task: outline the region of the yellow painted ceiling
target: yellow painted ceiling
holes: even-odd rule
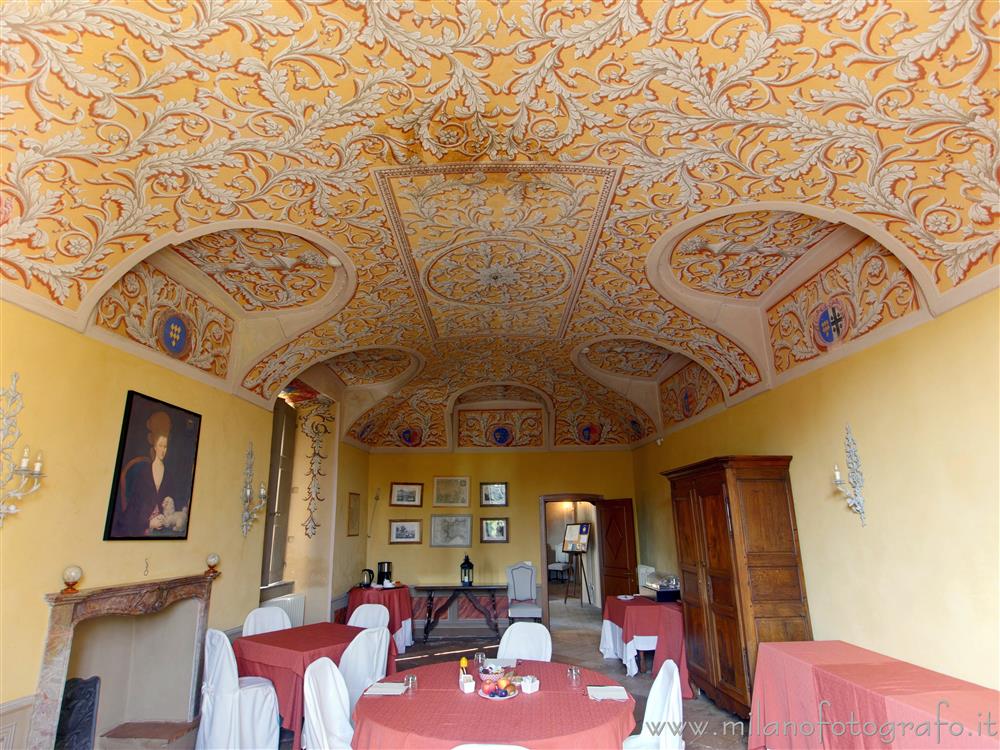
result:
[[[477,383],[518,383],[540,389],[551,399],[557,444],[590,443],[600,423],[599,442],[628,442],[650,436],[663,422],[614,382],[595,379],[594,371],[648,379],[658,359],[676,351],[704,368],[727,400],[766,386],[775,374],[765,327],[742,326],[726,309],[761,317],[800,263],[855,228],[871,235],[903,264],[937,312],[997,284],[997,41],[1000,16],[987,0],[868,1],[768,0],[610,0],[606,2],[321,0],[194,0],[183,4],[69,0],[62,2],[6,2],[0,10],[0,159],[0,265],[3,297],[82,328],[114,283],[148,257],[174,252],[211,282],[198,287],[234,312],[281,317],[279,342],[239,323],[233,338],[248,355],[223,371],[234,391],[266,403],[308,366],[326,361],[351,386],[393,378],[399,359],[344,354],[378,347],[419,352],[422,368],[399,391],[356,421],[350,433],[394,441],[394,430],[419,427],[428,445],[444,439],[450,397]],[[340,273],[351,294],[331,294]],[[653,271],[665,252],[667,273]]]

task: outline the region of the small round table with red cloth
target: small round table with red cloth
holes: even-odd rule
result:
[[[362,696],[355,707],[352,747],[376,750],[419,748],[451,748],[464,743],[501,743],[541,750],[620,749],[624,740],[634,729],[634,698],[623,701],[594,701],[587,696],[587,685],[616,685],[615,681],[597,672],[582,668],[578,687],[569,685],[566,664],[520,660],[516,672],[520,675],[534,674],[540,681],[540,691],[506,700],[486,699],[478,695],[479,680],[477,675],[477,692],[465,694],[458,687],[458,664],[455,660],[409,670],[385,678],[390,682],[401,682],[406,674],[417,675],[416,691],[399,696]]]
[[[405,653],[406,648],[413,645],[412,626],[412,599],[407,586],[399,584],[393,588],[364,588],[356,586],[349,591],[347,615],[348,620],[357,607],[365,603],[380,604],[387,608],[390,616],[389,629],[399,654]]]

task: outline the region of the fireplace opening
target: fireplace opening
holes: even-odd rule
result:
[[[97,737],[102,736],[125,724],[153,722],[160,723],[189,722],[196,716],[198,692],[198,629],[199,605],[196,599],[185,599],[154,613],[131,615],[108,615],[85,620],[77,624],[74,632],[67,677],[101,677],[97,719]]]

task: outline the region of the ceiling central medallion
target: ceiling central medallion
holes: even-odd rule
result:
[[[516,305],[541,302],[564,294],[569,286],[573,272],[571,264],[564,256],[540,243],[535,243],[513,238],[492,238],[465,243],[444,251],[428,265],[426,273],[426,286],[432,294],[449,301],[474,306]]]

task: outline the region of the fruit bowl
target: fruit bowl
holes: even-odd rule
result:
[[[505,700],[516,697],[520,691],[512,687],[507,691],[506,695],[498,695],[494,693],[488,694],[481,689],[477,692],[479,696],[490,700]]]

